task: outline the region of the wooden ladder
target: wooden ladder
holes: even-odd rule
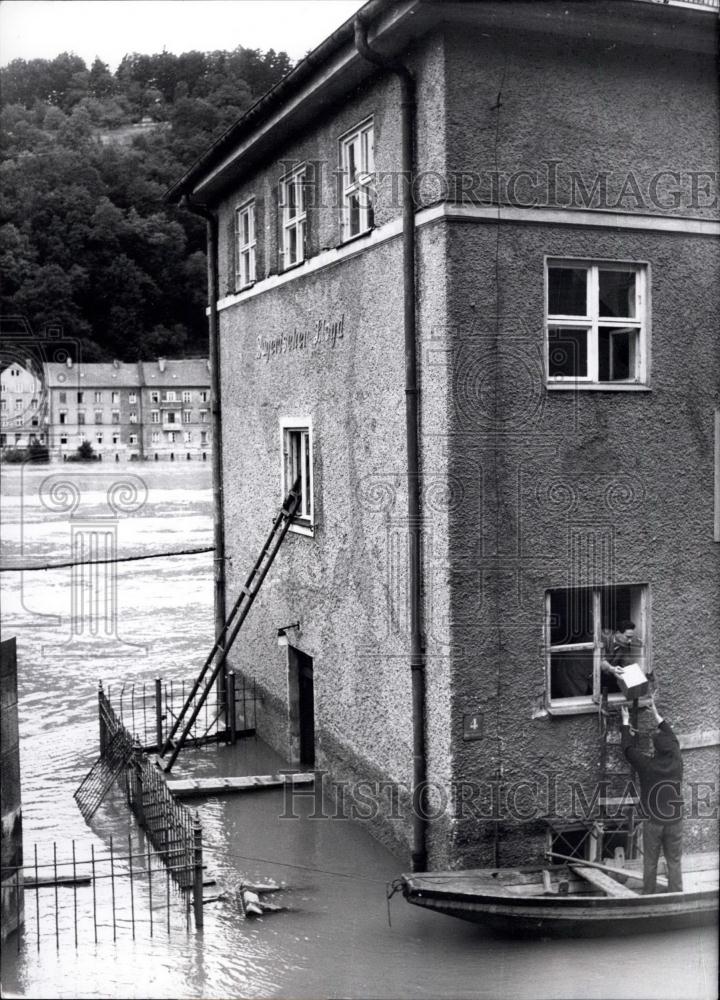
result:
[[[300,476],[295,481],[273,523],[272,528],[250,573],[223,627],[206,659],[190,692],[182,707],[160,752],[160,758],[172,751],[162,770],[169,772],[191,731],[196,719],[225,663],[228,655],[282,543],[301,502]]]

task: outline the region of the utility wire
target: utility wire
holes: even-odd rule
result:
[[[56,563],[41,565],[9,566],[0,566],[0,572],[23,572],[42,571],[88,565],[102,565],[136,561],[159,558],[164,558],[213,552],[215,551],[215,546],[156,553],[97,560],[82,560],[75,562]]]

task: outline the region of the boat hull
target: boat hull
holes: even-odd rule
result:
[[[718,919],[718,893],[709,898],[703,892],[700,899],[689,898],[681,903],[658,903],[653,906],[630,908],[626,901],[607,901],[621,904],[611,908],[605,905],[594,910],[580,903],[563,906],[559,901],[544,905],[535,905],[535,901],[447,900],[409,891],[404,893],[409,903],[467,921],[487,926],[500,933],[529,936],[582,937],[635,934],[665,931],[716,923]]]
[[[516,936],[587,937],[659,932],[711,924],[718,921],[718,890],[716,882],[700,889],[681,893],[663,893],[647,896],[637,893],[628,897],[534,892],[525,894],[521,886],[502,888],[491,884],[493,878],[503,872],[463,873],[456,872],[403,875],[399,885],[407,902],[420,907],[489,927],[495,932]]]

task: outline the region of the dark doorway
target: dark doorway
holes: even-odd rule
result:
[[[313,658],[297,649],[291,647],[292,659],[297,678],[298,704],[299,763],[310,767],[314,766],[315,760],[314,690],[313,681]]]

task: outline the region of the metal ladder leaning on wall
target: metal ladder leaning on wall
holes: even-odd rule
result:
[[[176,719],[160,753],[161,758],[171,750],[168,760],[162,767],[166,773],[170,771],[192,728],[221,670],[240,630],[281,545],[300,504],[301,499],[300,482],[300,476],[295,481],[273,523],[272,528],[252,569],[224,625],[204,663],[196,680]]]

